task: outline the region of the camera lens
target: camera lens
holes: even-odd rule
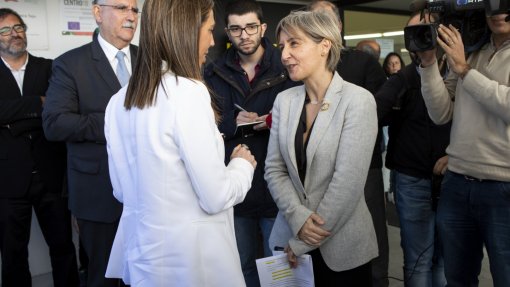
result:
[[[406,47],[407,50],[412,52],[429,50],[434,48],[437,44],[436,40],[437,36],[436,25],[434,24],[423,24],[419,25],[409,26],[404,29],[404,35]]]

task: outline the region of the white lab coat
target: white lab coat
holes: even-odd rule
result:
[[[143,109],[133,108],[129,111],[124,108],[126,86],[113,96],[106,109],[105,124],[110,174],[115,197],[125,205],[111,253],[106,276],[114,278],[122,278],[125,283],[134,286],[197,286],[245,286],[235,239],[232,207],[243,200],[251,185],[254,169],[248,161],[239,158],[233,159],[226,167],[224,163],[224,143],[215,123],[208,90],[200,81],[194,81],[167,73],[158,89],[156,102],[153,106]]]

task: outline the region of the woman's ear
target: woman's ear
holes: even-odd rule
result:
[[[321,55],[323,56],[328,55],[331,48],[331,41],[327,39],[323,39],[320,44],[321,48]]]

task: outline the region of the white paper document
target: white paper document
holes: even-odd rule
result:
[[[306,254],[298,257],[298,265],[296,269],[290,268],[286,253],[274,256],[258,259],[256,261],[261,287],[314,287],[314,277],[313,272],[312,259],[310,255]]]

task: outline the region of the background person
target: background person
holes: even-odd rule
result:
[[[49,143],[43,133],[41,115],[49,79],[51,75],[51,60],[33,56],[27,52],[26,24],[17,12],[7,8],[0,8],[0,83],[2,91],[0,95],[0,219],[0,244],[2,268],[2,286],[7,287],[11,286],[20,287],[31,286],[32,280],[29,267],[28,255],[32,214],[33,208],[49,249],[54,286],[79,286],[75,249],[72,241],[70,213],[67,208],[67,200],[63,195],[66,160],[64,143]]]
[[[376,61],[380,61],[379,60],[381,53],[380,45],[374,40],[362,40],[357,43],[356,48],[358,50],[366,53],[373,57]]]
[[[392,53],[388,53],[383,62],[383,68],[385,72],[387,77],[389,77],[394,74],[395,74],[399,71],[404,67],[405,67],[405,64],[402,58],[399,53],[394,52],[390,52]]]
[[[69,200],[69,208],[78,221],[80,239],[89,259],[87,270],[88,274],[87,283],[89,287],[118,286],[119,280],[104,279],[109,255],[122,210],[122,205],[113,196],[108,170],[108,161],[104,131],[104,112],[110,97],[126,84],[131,72],[132,63],[136,60],[137,47],[130,44],[138,24],[138,9],[136,0],[93,0],[92,11],[100,30],[98,36],[90,43],[63,54],[54,61],[53,72],[47,94],[47,99],[43,113],[43,125],[46,136],[51,140],[65,141],[67,145]]]
[[[230,154],[239,144],[246,143],[258,162],[251,188],[244,201],[234,207],[234,219],[237,244],[240,256],[244,276],[248,287],[260,285],[255,260],[260,257],[260,250],[262,245],[265,257],[273,255],[268,245],[268,239],[278,210],[267,187],[267,183],[264,179],[264,163],[266,156],[269,137],[269,131],[265,120],[272,108],[274,100],[278,93],[297,84],[290,80],[280,60],[281,56],[279,49],[275,48],[264,35],[267,28],[263,18],[263,12],[259,3],[251,0],[230,1],[226,6],[225,17],[226,26],[225,31],[232,45],[221,57],[206,68],[204,75],[207,84],[217,96],[218,104],[221,111],[221,119],[218,130],[225,135],[226,165],[230,160]],[[256,121],[261,121],[249,135],[236,133],[237,124],[251,123]],[[246,110],[242,112],[236,105]]]
[[[395,189],[396,197],[396,206],[399,218],[400,227],[401,245],[403,252],[404,285],[411,287],[442,287],[446,285],[441,244],[438,238],[436,223],[436,215],[437,201],[439,197],[441,179],[446,170],[448,161],[445,150],[448,145],[451,125],[450,121],[443,125],[435,125],[430,118],[421,91],[420,75],[418,71],[419,61],[415,55],[411,53],[413,62],[389,78],[375,96],[377,105],[379,125],[384,126],[389,125],[389,139],[386,157],[386,165],[392,172],[392,185]],[[430,23],[428,10],[423,21],[420,12],[413,14],[407,24],[409,26]]]
[[[345,81],[335,71],[342,46],[337,20],[329,13],[302,11],[292,13],[280,21],[276,30],[279,46],[282,51],[282,61],[293,81],[303,81],[304,85],[289,89],[279,94],[273,109],[273,120],[266,164],[266,177],[272,196],[280,209],[272,232],[290,227],[291,233],[285,238],[279,238],[274,241],[285,243],[289,261],[294,268],[297,263],[296,257],[308,252],[313,258],[315,286],[343,285],[348,286],[372,286],[370,261],[377,256],[377,243],[371,217],[365,201],[363,189],[369,168],[371,153],[376,139],[377,125],[375,101],[369,92]]]
[[[210,95],[202,80],[200,67],[205,63],[208,49],[215,44],[213,39],[214,19],[212,0],[183,1],[179,0],[146,0],[142,12],[140,48],[134,72],[129,85],[113,96],[106,110],[105,125],[110,171],[115,197],[125,205],[109,262],[107,276],[119,278],[132,286],[245,286],[235,239],[232,207],[243,200],[251,184],[256,162],[247,147],[239,145],[234,149],[227,167],[224,163],[224,144],[215,122],[215,112],[211,107]]]
[[[439,73],[435,50],[417,52],[421,60],[421,77],[422,93],[431,118],[438,125],[452,120],[450,143],[446,151],[449,157],[448,168],[443,181],[437,216],[437,222],[444,253],[446,279],[448,286],[477,286],[483,255],[483,246],[487,249],[494,287],[510,286],[510,210],[510,160],[510,94],[510,22],[505,21],[509,14],[505,13],[485,18],[492,33],[490,42],[471,54],[466,61],[461,33],[454,27],[439,25],[437,42],[445,52],[450,72],[445,82]]]

